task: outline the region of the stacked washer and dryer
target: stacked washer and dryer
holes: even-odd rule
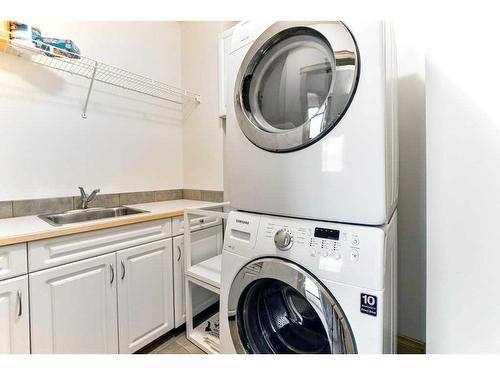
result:
[[[227,176],[226,192],[234,210],[229,215],[223,249],[220,316],[222,353],[395,353],[397,309],[396,303],[398,166],[396,64],[394,40],[391,24],[383,22],[333,22],[280,22],[272,23],[244,22],[237,25],[233,33],[228,61],[226,61],[227,99],[225,172]]]

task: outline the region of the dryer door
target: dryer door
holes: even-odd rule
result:
[[[240,128],[248,139],[257,146],[268,151],[283,152],[298,150],[318,140],[332,129],[344,115],[354,95],[358,80],[359,58],[356,43],[351,33],[342,22],[277,22],[265,31],[253,44],[244,58],[237,77],[235,91],[235,111]]]
[[[238,353],[281,354],[333,354],[356,353],[356,344],[349,323],[340,306],[332,295],[315,277],[299,266],[289,261],[277,258],[261,258],[251,262],[241,269],[233,281],[228,298],[228,313],[231,336],[235,348]]]

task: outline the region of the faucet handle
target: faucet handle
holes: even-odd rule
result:
[[[96,189],[86,197],[87,199],[87,203],[88,203],[92,202],[95,198],[95,196],[102,190],[100,189]]]
[[[80,192],[82,198],[86,198],[87,196],[87,195],[83,187],[81,187],[77,188],[81,191]]]
[[[87,199],[90,201],[92,201],[95,197],[100,191],[99,187],[98,189],[93,190],[91,194],[89,195],[88,195]]]

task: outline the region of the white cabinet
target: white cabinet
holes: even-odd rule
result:
[[[118,353],[117,302],[116,283],[117,285],[116,255],[113,253],[29,274],[30,285],[31,333],[32,353]]]
[[[172,267],[172,238],[141,245],[117,252],[37,272],[30,274],[32,341],[32,353],[132,353],[172,329],[174,325]]]
[[[215,256],[221,252],[223,240],[223,232],[222,225],[218,225],[213,227],[207,228],[191,233],[191,242],[192,260],[194,264]],[[185,323],[185,302],[184,279],[184,266],[183,245],[184,235],[174,237],[173,243],[174,271],[174,295],[175,317],[175,328]],[[193,285],[193,315],[197,314],[214,303],[218,300],[218,296],[203,288]]]
[[[172,238],[172,219],[167,219],[86,233],[65,236],[16,245],[0,247],[0,353],[33,353],[82,354],[97,353],[102,354],[133,353],[169,331],[185,322],[183,235]],[[210,216],[191,219],[192,237],[193,264],[215,256],[221,252],[223,240],[223,231],[220,219]],[[200,312],[218,300],[218,296],[202,288],[195,287],[193,293],[194,314]],[[176,233],[183,233],[184,224],[182,216],[174,219]]]
[[[0,354],[30,354],[29,322],[28,291],[28,276],[22,276],[15,278],[0,282]]]
[[[132,353],[154,340],[173,328],[174,324],[172,264],[172,239],[166,239],[124,250],[117,252],[118,278],[118,305],[119,327],[119,353]]]

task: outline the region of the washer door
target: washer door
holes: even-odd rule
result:
[[[340,306],[333,297],[316,278],[294,263],[278,258],[262,258],[251,262],[241,269],[233,281],[228,298],[228,314],[231,337],[237,353],[274,354],[333,354],[356,353],[355,341],[347,319]]]
[[[300,149],[318,140],[332,129],[344,115],[354,95],[358,80],[359,62],[357,47],[353,36],[344,24],[338,22],[276,22],[255,41],[243,60],[236,82],[235,93],[235,108],[237,120],[242,131],[251,142],[262,149],[275,152],[286,152]]]

